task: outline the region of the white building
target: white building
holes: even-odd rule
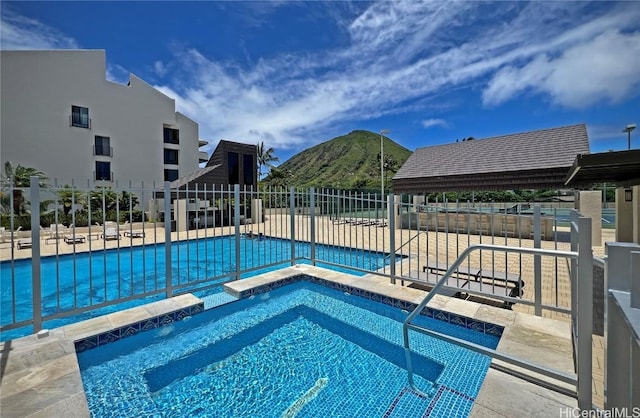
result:
[[[104,50],[58,50],[54,51],[0,51],[1,114],[0,127],[0,159],[3,167],[6,161],[41,171],[60,185],[70,184],[72,178],[79,182],[111,186],[117,182],[123,185],[171,181],[197,170],[199,162],[207,162],[207,153],[198,149],[207,142],[198,139],[198,124],[175,110],[175,101],[131,73],[128,85],[123,85],[106,80],[106,59]]]

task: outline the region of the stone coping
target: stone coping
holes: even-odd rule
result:
[[[401,295],[392,296],[387,293],[363,288],[354,284],[348,284],[336,279],[325,279],[320,277],[325,272],[321,271],[311,275],[307,273],[295,273],[282,277],[275,277],[265,280],[262,276],[248,285],[255,285],[249,288],[244,282],[253,279],[245,279],[225,284],[225,291],[240,299],[268,292],[275,289],[301,280],[305,280],[337,290],[395,307],[409,312],[414,310],[418,305],[419,301],[412,300]],[[427,306],[421,313],[422,315],[498,337],[502,335],[504,327],[490,322]],[[310,270],[316,270],[313,266]]]
[[[205,310],[203,302],[191,294],[182,295],[79,322],[41,333],[3,342],[1,354],[2,361],[0,389],[0,407],[3,417],[54,417],[59,416],[90,417],[76,354],[81,351],[114,341],[147,329],[159,327]]]

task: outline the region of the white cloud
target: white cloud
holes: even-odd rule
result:
[[[486,105],[497,105],[523,94],[543,95],[558,105],[572,107],[603,101],[616,102],[637,93],[639,71],[632,65],[638,58],[640,9],[631,3],[571,2],[373,2],[351,20],[329,13],[350,37],[350,44],[334,49],[281,54],[255,59],[238,58],[238,62],[213,60],[181,41],[180,47],[171,47],[174,59],[150,62],[148,68],[164,81],[156,87],[176,101],[178,109],[199,123],[201,137],[211,141],[210,150],[221,137],[248,143],[264,141],[266,145],[284,149],[300,148],[359,127],[350,125],[351,121],[370,120],[385,115],[408,111],[419,112],[441,103],[444,95],[453,90],[487,84],[481,96]],[[75,41],[36,21],[6,13],[2,11],[2,42],[15,46],[75,47]],[[124,77],[121,67],[109,64],[108,75],[117,81]],[[426,119],[422,126],[445,126],[445,121]],[[346,5],[350,10],[346,15],[354,16],[355,8]]]
[[[446,127],[448,126],[446,121],[442,119],[435,119],[431,118],[433,119],[428,119],[424,120],[421,122],[423,127],[425,128],[429,128],[435,126],[439,126]]]
[[[7,6],[3,6],[2,9],[0,29],[0,48],[4,50],[54,49],[75,49],[79,47],[77,42],[72,38],[66,36],[57,30],[36,20],[25,17],[15,13]]]
[[[173,80],[191,80],[188,86],[175,82],[158,87],[172,97],[176,97],[178,106],[200,123],[202,136],[210,139],[227,138],[249,143],[261,141],[278,148],[301,148],[340,133],[347,121],[370,119],[419,105],[428,106],[425,97],[436,97],[446,91],[471,85],[488,76],[491,81],[482,96],[486,104],[501,103],[528,90],[549,95],[553,101],[565,106],[601,98],[621,99],[630,93],[635,81],[630,69],[614,68],[613,54],[623,44],[633,51],[636,34],[620,35],[615,30],[633,27],[640,11],[628,5],[598,8],[590,3],[511,3],[488,6],[478,2],[376,2],[348,25],[352,43],[343,49],[301,55],[289,54],[260,60],[253,67],[242,68],[234,63],[213,62],[195,50],[176,53],[175,62],[183,67]],[[590,61],[579,57],[597,57],[602,67],[580,68]],[[628,62],[639,55],[630,53],[621,62]],[[492,24],[486,23],[487,15],[493,19]],[[423,123],[434,126],[435,122],[427,120]],[[579,83],[581,73],[585,83]]]
[[[160,77],[164,77],[168,71],[167,67],[163,62],[158,60],[153,65],[153,69],[156,74]]]
[[[483,102],[488,105],[500,104],[528,90],[549,95],[552,102],[565,107],[580,108],[600,102],[610,102],[615,103],[636,93],[640,83],[639,59],[640,55],[640,32],[622,34],[615,30],[609,30],[590,40],[571,47],[554,59],[546,54],[540,54],[523,66],[507,66],[496,73],[483,93]]]

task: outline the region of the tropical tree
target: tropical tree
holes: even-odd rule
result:
[[[274,156],[274,150],[272,147],[266,148],[263,141],[257,145],[257,156],[259,179],[262,177],[262,167],[270,169],[274,167],[272,163],[278,162],[279,158]]]
[[[90,192],[89,201],[91,211],[93,216],[100,218],[104,215],[106,217],[109,212],[115,211],[118,199],[118,194],[109,187],[97,187],[96,189]],[[114,219],[106,219],[109,220],[116,220]]]
[[[119,197],[119,209],[122,211],[132,211],[139,203],[138,197],[135,195],[126,191],[122,191]]]
[[[280,169],[276,167],[273,167],[270,172],[268,180],[271,185],[275,187],[284,187],[288,186],[293,176],[291,171],[287,169]]]
[[[116,214],[119,210],[121,214],[133,211],[135,207],[139,204],[139,200],[137,196],[125,191],[119,193],[113,190],[109,187],[98,187],[89,193],[89,205],[91,209],[92,216],[96,217],[96,221],[100,221],[100,217],[105,216],[106,220],[114,221],[118,220]]]
[[[72,209],[74,205],[85,207],[87,206],[87,197],[86,193],[82,192],[71,187],[72,186],[65,185],[62,189],[58,190],[57,194],[65,216],[68,216]]]
[[[6,161],[1,178],[2,194],[5,195],[5,191],[12,187],[13,187],[13,210],[16,215],[19,215],[24,212],[24,205],[25,201],[23,188],[30,187],[30,178],[34,176],[39,178],[39,188],[48,188],[48,177],[42,172],[30,167],[24,167],[18,164],[14,167],[10,161]]]

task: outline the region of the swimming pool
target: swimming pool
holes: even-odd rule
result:
[[[413,360],[418,387],[430,395],[424,398],[408,388],[402,343],[402,322],[408,313],[401,309],[301,280],[264,294],[215,308],[182,321],[77,353],[86,395],[93,416],[133,416],[310,417],[411,417],[468,416],[490,363],[489,358],[422,334],[412,334],[411,339],[415,352]],[[422,315],[418,322],[435,330],[493,348],[497,346],[499,337]]]
[[[46,257],[41,258],[42,296],[42,316],[48,316],[75,309],[90,307],[159,290],[166,289],[165,254],[164,244],[156,244]],[[236,247],[235,236],[220,236],[203,239],[175,242],[171,243],[171,256],[172,286],[178,286],[198,282],[200,286],[213,284],[228,280],[236,269]],[[32,319],[32,300],[31,259],[0,263],[1,290],[0,309],[2,326]],[[291,262],[291,241],[277,238],[251,239],[240,237],[240,269],[244,278],[288,266]],[[315,250],[317,265],[362,276],[367,271],[374,271],[388,264],[390,259],[384,253],[359,249],[316,244]],[[118,306],[108,306],[98,311],[81,313],[73,318],[56,319],[44,325],[54,327],[144,303],[164,296],[157,295],[149,298],[130,301]],[[310,243],[297,241],[295,245],[295,254],[298,259],[297,263],[309,263],[311,248]],[[19,330],[3,331],[0,336],[1,341],[26,335],[31,332],[30,326]],[[193,288],[182,288],[182,292],[195,292]],[[208,293],[221,292],[221,288],[213,288]],[[342,267],[322,263],[323,261],[338,264]],[[364,271],[354,270],[347,267],[353,267]]]

